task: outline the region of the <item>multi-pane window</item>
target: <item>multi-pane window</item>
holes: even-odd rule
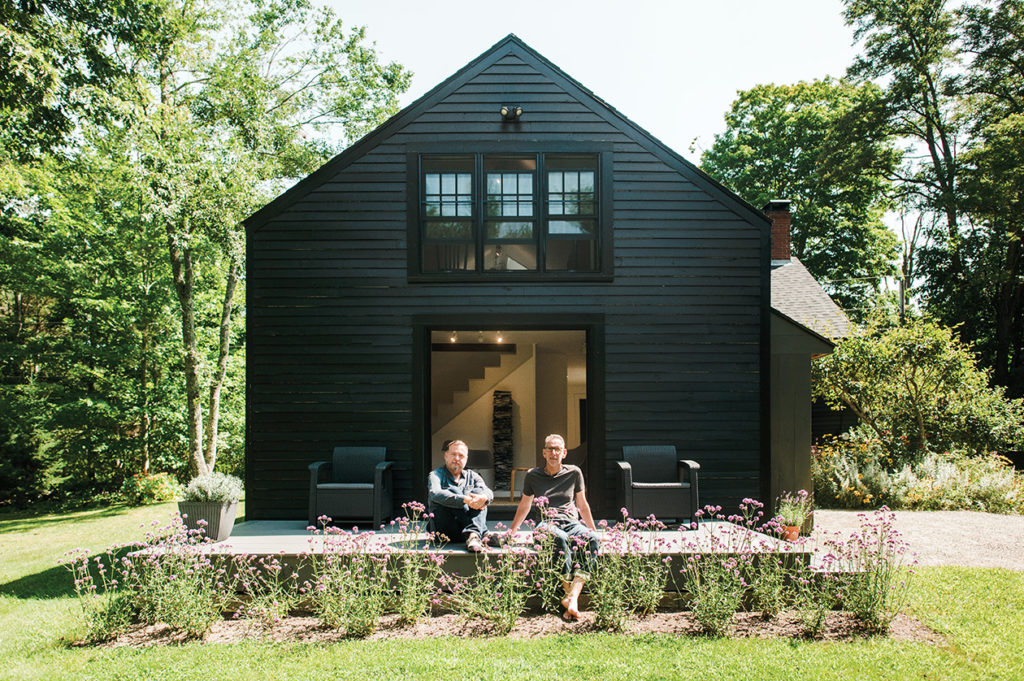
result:
[[[549,157],[547,164],[547,270],[594,270],[597,265],[597,245],[596,158],[592,156]]]
[[[496,155],[479,154],[460,156],[421,156],[421,273],[466,272],[596,272],[599,268],[598,155],[538,154]]]
[[[537,160],[535,156],[522,157],[485,157],[483,163],[486,180],[483,270],[513,271],[538,270],[538,252],[536,228],[535,191]]]
[[[422,250],[424,271],[475,270],[475,256],[473,182],[474,165],[472,158],[460,157],[431,157],[423,159],[423,231]]]

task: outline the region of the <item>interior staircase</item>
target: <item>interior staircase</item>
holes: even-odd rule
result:
[[[452,385],[439,385],[434,387],[432,403],[432,418],[433,430],[435,434],[481,397],[500,385],[503,380],[530,359],[534,353],[534,346],[530,344],[517,344],[515,353],[488,353],[488,359],[467,371],[460,372],[461,382],[451,381]]]

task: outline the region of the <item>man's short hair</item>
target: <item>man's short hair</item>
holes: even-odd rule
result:
[[[468,446],[464,441],[460,440],[450,440],[445,442],[443,448],[443,452],[446,452],[454,446],[457,445],[461,445],[466,448],[468,453]]]
[[[554,438],[560,439],[564,448],[566,443],[564,437],[558,434],[550,434],[544,438],[544,442],[546,446],[549,441]]]

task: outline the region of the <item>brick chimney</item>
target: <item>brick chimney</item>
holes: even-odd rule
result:
[[[791,217],[790,200],[771,200],[764,206],[763,211],[771,222],[771,259],[774,264],[788,262],[791,256],[790,249]]]

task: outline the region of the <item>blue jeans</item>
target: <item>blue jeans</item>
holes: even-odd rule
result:
[[[595,558],[599,549],[598,536],[584,524],[578,521],[555,520],[542,522],[536,529],[551,535],[554,539],[554,561],[562,576],[563,581],[570,581],[574,575],[588,579],[594,568]]]
[[[445,535],[450,541],[455,542],[465,541],[471,533],[477,533],[482,539],[487,533],[487,527],[486,523],[487,507],[478,510],[461,507],[457,508],[437,505],[432,510],[434,516],[431,522],[431,528],[433,532]]]

